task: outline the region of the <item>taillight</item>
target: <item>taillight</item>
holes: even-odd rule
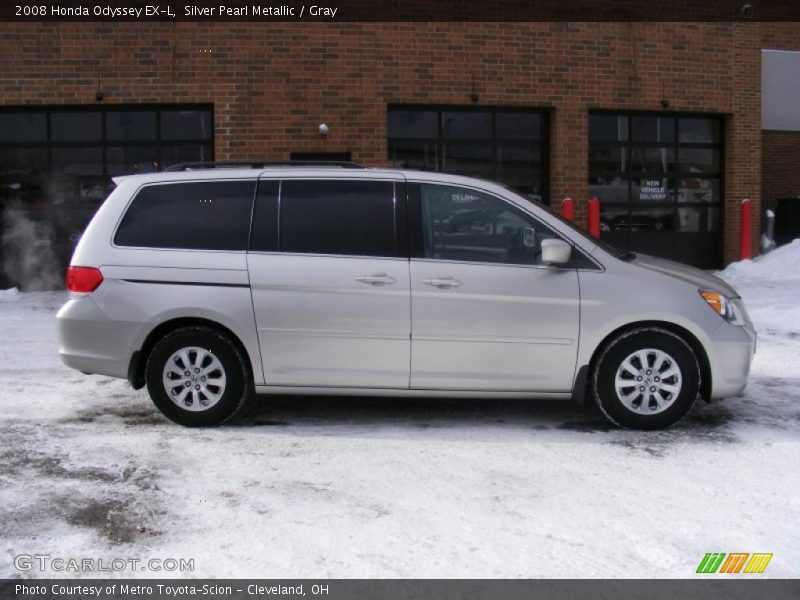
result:
[[[99,269],[92,267],[69,266],[66,278],[66,286],[69,292],[84,293],[90,293],[97,289],[99,285],[103,282],[103,275]]]

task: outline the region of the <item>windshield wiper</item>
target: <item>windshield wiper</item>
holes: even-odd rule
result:
[[[634,260],[636,258],[636,254],[633,252],[627,252],[620,256],[620,259],[627,262],[628,261]]]

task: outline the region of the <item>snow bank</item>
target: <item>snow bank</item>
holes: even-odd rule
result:
[[[15,287],[12,288],[0,290],[0,302],[9,301],[13,301],[18,299],[20,295],[19,290]]]
[[[741,282],[750,280],[767,281],[779,281],[800,280],[800,239],[796,239],[789,244],[780,247],[769,253],[751,260],[744,260],[733,263],[717,274],[728,282]]]
[[[800,238],[769,253],[751,260],[744,260],[730,264],[727,268],[716,274],[732,285],[742,297],[759,335],[759,348],[764,348],[763,341],[765,336],[787,337],[800,336],[800,270]]]

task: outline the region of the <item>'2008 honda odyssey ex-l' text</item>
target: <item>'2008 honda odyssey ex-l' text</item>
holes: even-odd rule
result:
[[[625,254],[606,246],[540,206],[497,184],[454,175],[336,165],[198,165],[160,173],[121,177],[79,241],[66,277],[71,297],[58,313],[59,351],[64,363],[83,372],[128,379],[135,389],[146,386],[155,405],[171,420],[189,426],[217,425],[234,415],[257,393],[352,394],[570,399],[590,395],[609,419],[620,426],[650,430],[672,425],[688,412],[699,396],[707,400],[739,394],[745,387],[755,346],[755,332],[737,292],[719,278],[696,269],[645,255]]]

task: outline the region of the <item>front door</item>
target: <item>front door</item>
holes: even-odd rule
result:
[[[286,179],[281,182],[279,199],[277,184],[262,181],[254,213],[254,225],[248,262],[262,358],[267,385],[395,388],[407,389],[409,384],[410,336],[410,299],[407,256],[395,230],[399,198],[404,202],[404,184],[401,180],[331,179]]]
[[[470,188],[427,184],[412,184],[412,224],[421,239],[410,267],[412,311],[412,341],[411,388],[416,389],[436,389],[562,392],[571,390],[577,354],[579,327],[579,295],[577,271],[573,268],[552,268],[541,264],[541,240],[558,235],[538,220],[502,199]]]

